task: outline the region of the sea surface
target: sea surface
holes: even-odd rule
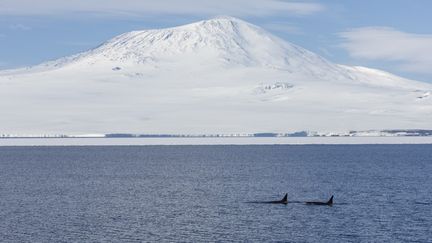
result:
[[[432,242],[432,145],[248,145],[184,146],[66,146],[0,147],[0,242],[7,242],[184,242],[240,242]],[[310,200],[326,201],[334,194],[334,206],[308,206],[303,203]],[[281,199],[286,192],[289,200],[288,205],[251,203],[250,202]]]

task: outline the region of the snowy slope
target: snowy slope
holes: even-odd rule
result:
[[[258,27],[238,19],[229,17],[222,17],[173,28],[129,32],[114,38],[92,50],[32,67],[0,72],[0,108],[3,114],[0,118],[0,134],[76,134],[99,133],[163,133],[186,134],[284,132],[305,130],[320,131],[345,131],[350,130],[432,128],[432,85],[405,79],[382,71],[361,67],[352,67],[334,64],[315,54],[278,38]]]

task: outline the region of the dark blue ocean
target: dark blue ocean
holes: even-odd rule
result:
[[[272,241],[289,242],[432,242],[432,145],[271,145],[267,146],[141,146],[71,147],[0,147],[0,242],[123,242],[184,241],[188,242],[239,241],[268,242]],[[301,202],[312,200],[326,200],[334,194],[334,206],[308,206]],[[246,203],[252,201],[279,200],[286,192],[291,203],[284,205]]]

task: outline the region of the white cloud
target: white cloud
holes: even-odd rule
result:
[[[381,60],[398,62],[401,68],[407,71],[422,73],[432,73],[432,35],[407,33],[399,31],[395,29],[386,27],[366,27],[362,28],[359,28],[340,33],[340,35],[344,40],[341,46],[348,51],[351,56],[357,58],[361,58],[373,60]]]
[[[87,12],[112,15],[132,15],[155,14],[175,14],[216,15],[221,14],[225,15],[246,16],[263,16],[278,13],[300,15],[305,15],[315,13],[324,10],[324,6],[320,4],[311,2],[272,0],[220,0],[216,1],[210,0],[152,0],[80,0],[70,1],[48,0],[2,0],[0,3],[0,14],[9,15],[61,15],[67,13]]]

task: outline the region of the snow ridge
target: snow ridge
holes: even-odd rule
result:
[[[238,66],[247,67],[262,67],[293,72],[300,72],[322,78],[331,75],[331,78],[338,78],[342,75],[346,76],[345,70],[333,64],[320,56],[298,46],[280,39],[257,26],[236,18],[226,16],[172,28],[136,31],[129,32],[118,36],[89,51],[52,61],[33,67],[34,70],[49,70],[71,65],[93,65],[110,62],[138,65],[156,65],[161,62],[167,61],[171,62],[193,57],[203,60],[210,63],[215,62],[226,67]]]

